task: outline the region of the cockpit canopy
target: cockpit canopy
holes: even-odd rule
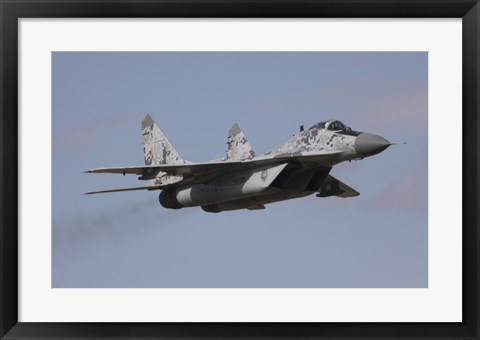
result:
[[[338,120],[329,120],[327,121],[323,121],[316,124],[315,124],[309,128],[309,130],[316,129],[325,129],[333,131],[345,130],[350,129],[344,124]]]

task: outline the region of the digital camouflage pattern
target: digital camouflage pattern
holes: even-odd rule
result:
[[[255,158],[255,154],[250,144],[241,130],[238,124],[234,124],[229,131],[229,135],[227,141],[228,148],[226,158],[226,160],[243,160]]]
[[[302,197],[317,193],[317,197],[326,197],[335,196],[344,198],[359,196],[358,192],[329,174],[333,166],[341,162],[361,159],[377,154],[393,144],[378,135],[354,131],[338,120],[330,120],[317,123],[307,130],[302,129],[284,143],[260,156],[256,156],[250,144],[238,124],[234,124],[228,133],[226,157],[205,163],[193,163],[185,161],[172,146],[166,137],[148,114],[142,121],[142,132],[144,144],[144,158],[145,166],[133,167],[101,168],[86,171],[92,173],[108,173],[137,174],[141,180],[149,180],[149,186],[88,192],[89,194],[107,192],[138,190],[162,190],[159,197],[160,204],[165,208],[178,209],[185,207],[200,206],[207,212],[217,212],[229,210],[244,209],[256,210],[265,208],[264,204]]]

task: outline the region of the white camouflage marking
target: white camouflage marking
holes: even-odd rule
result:
[[[226,158],[226,160],[236,160],[234,161],[252,159],[255,155],[255,154],[250,144],[246,138],[243,132],[239,128],[238,124],[234,124],[230,130],[229,135],[227,141],[228,148]]]
[[[144,140],[144,155],[145,165],[175,164],[184,164],[185,162],[171,145],[168,140],[156,124],[152,124],[143,128],[142,132]]]
[[[294,153],[301,153],[319,151],[350,151],[354,152],[354,146],[355,136],[346,135],[323,129],[310,129],[312,130],[303,131],[295,135],[283,144],[266,153],[266,154],[271,155]]]
[[[180,181],[183,180],[183,176],[179,176],[167,175],[166,172],[159,172],[159,173],[156,178],[153,179],[153,184],[156,185],[163,185],[172,184]]]
[[[145,165],[177,164],[183,164],[188,163],[182,159],[178,153],[173,147],[166,137],[149,115],[147,115],[142,122],[142,131],[144,146],[144,159]],[[152,180],[152,184],[157,185],[162,185],[174,183],[182,180],[183,176],[167,176],[165,172],[161,172]]]

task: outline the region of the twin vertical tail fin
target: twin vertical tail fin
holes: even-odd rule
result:
[[[229,131],[229,135],[227,141],[228,148],[227,153],[226,160],[234,161],[238,161],[242,160],[251,159],[255,156],[255,154],[250,144],[241,130],[238,124],[234,124]]]
[[[186,163],[180,156],[154,121],[148,114],[142,121],[142,132],[144,144],[144,157],[145,165],[177,164],[182,164]]]
[[[146,115],[142,122],[142,132],[144,144],[144,157],[145,165],[151,166],[167,164],[183,164],[187,163],[178,153],[173,147],[166,137],[151,117],[150,115]],[[255,156],[253,149],[238,125],[239,124],[234,124],[230,130],[227,142],[228,146],[227,154],[225,160],[237,161],[251,159]]]

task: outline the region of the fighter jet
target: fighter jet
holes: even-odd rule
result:
[[[262,155],[257,156],[237,123],[229,131],[227,142],[228,149],[224,158],[204,163],[194,163],[184,160],[177,152],[151,117],[147,115],[143,120],[141,126],[144,145],[144,166],[98,168],[85,171],[87,173],[97,173],[130,174],[139,175],[138,179],[148,181],[146,186],[88,192],[90,194],[137,190],[160,190],[159,201],[162,207],[173,209],[199,206],[206,212],[218,212],[242,209],[254,210],[265,209],[265,204],[312,195],[322,198],[334,196],[343,198],[359,196],[357,191],[330,175],[332,167],[342,162],[361,159],[378,154],[393,144],[381,136],[353,130],[338,120],[326,120],[313,125],[308,129],[301,127],[299,132],[285,142]]]

